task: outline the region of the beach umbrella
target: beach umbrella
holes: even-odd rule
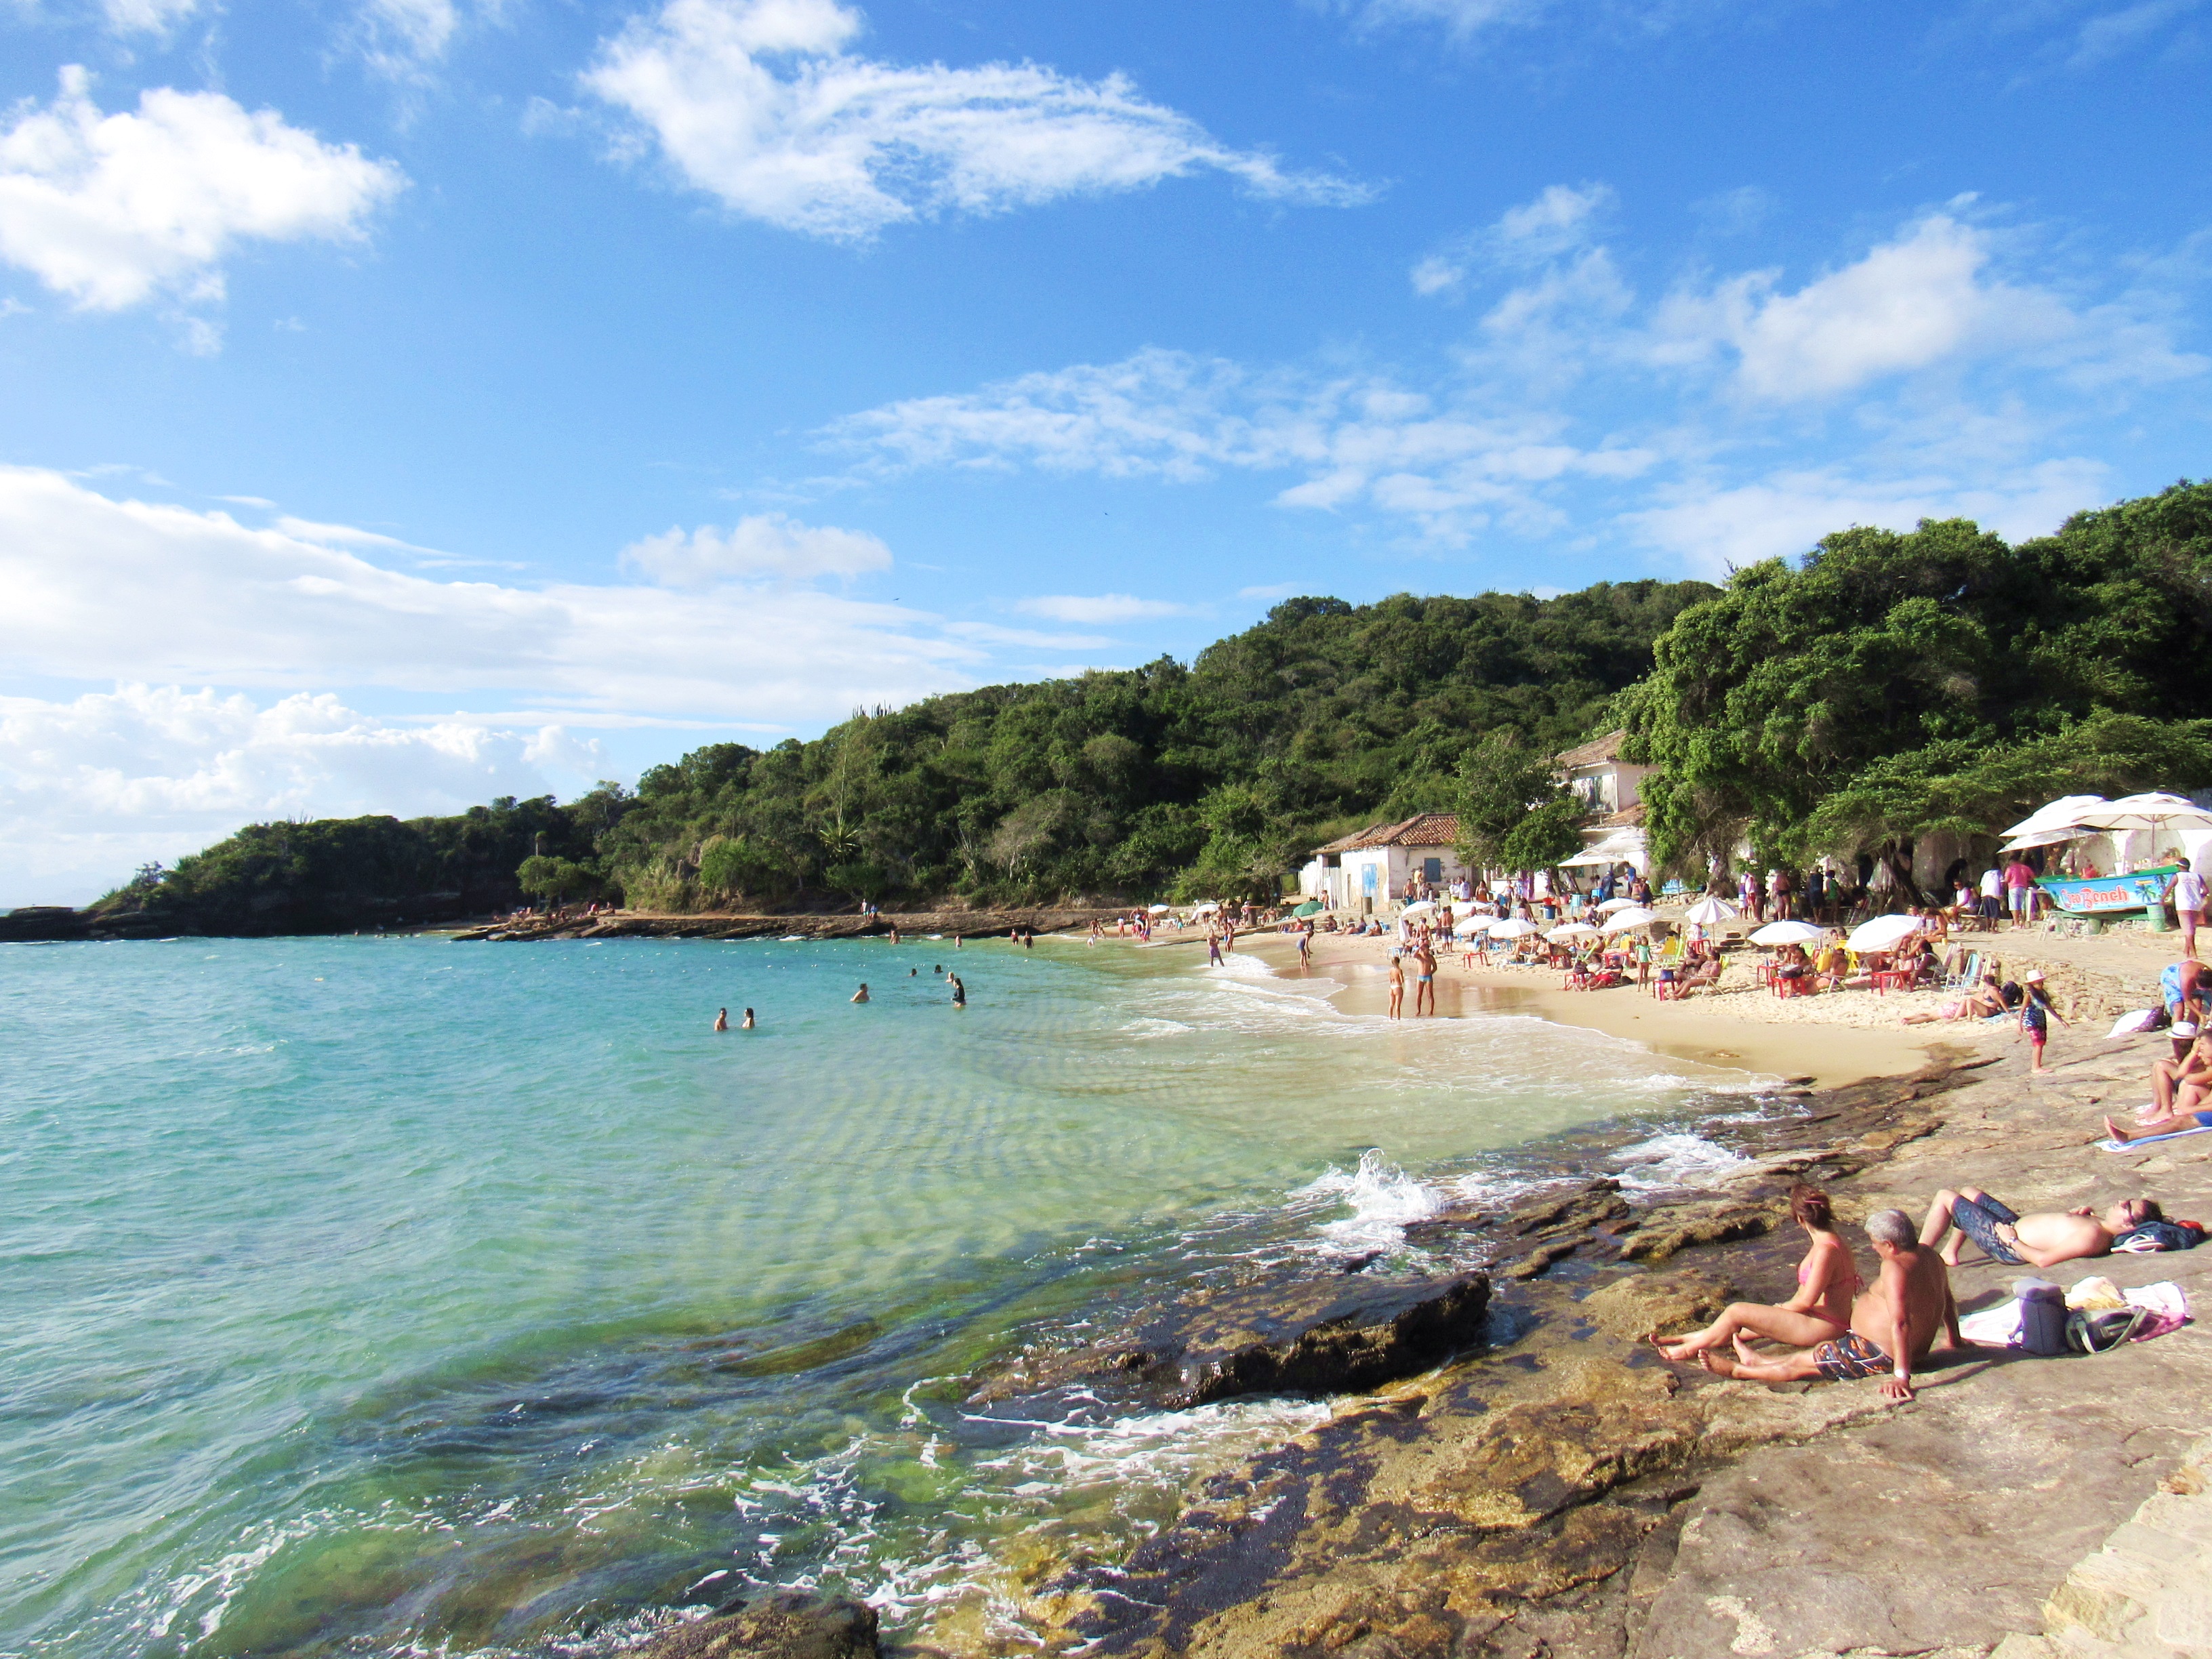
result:
[[[1891,915],[1874,918],[1860,926],[1850,934],[1847,942],[1850,949],[1856,952],[1882,951],[1893,949],[1911,934],[1921,930],[1923,925],[1920,918],[1909,915]]]
[[[1601,933],[1601,929],[1585,923],[1576,922],[1563,925],[1547,933],[1544,936],[1548,941],[1559,941],[1589,937],[1597,937]]]
[[[2028,817],[2001,832],[2008,838],[2051,829],[2080,824],[2087,821],[2079,815],[2087,809],[2110,805],[2103,796],[2094,794],[2069,795],[2045,805]]]
[[[1607,933],[1623,932],[1649,926],[1661,919],[1655,911],[1640,907],[1632,906],[1611,914],[1602,930]]]
[[[1824,929],[1802,921],[1785,921],[1769,924],[1752,933],[1749,936],[1751,943],[1766,947],[1787,945],[1809,945],[1819,941],[1823,936]]]
[[[1475,915],[1462,919],[1455,925],[1453,931],[1457,937],[1474,938],[1488,931],[1498,919],[1489,916]]]
[[[1437,909],[1437,906],[1432,901],[1422,900],[1409,903],[1403,907],[1401,914],[1407,915],[1429,913]]]
[[[1294,916],[1300,917],[1309,916],[1320,913],[1325,907],[1320,900],[1310,900],[1297,907],[1293,913]]]
[[[1516,918],[1492,921],[1486,928],[1491,938],[1501,939],[1516,939],[1536,933],[1539,930],[1533,923]]]
[[[1622,910],[1637,907],[1637,902],[1633,898],[1620,897],[1607,901],[1598,906],[1599,913],[1609,915]]]
[[[1217,901],[1203,901],[1194,907],[1193,915],[1203,915],[1217,912],[1221,908]]]
[[[2078,823],[2097,830],[2110,831],[2150,830],[2149,848],[2154,852],[2161,835],[2212,828],[2212,812],[2182,796],[2163,792],[2152,792],[2127,796],[2104,805],[2083,807],[2075,816]]]
[[[1170,914],[1170,907],[1164,903],[1156,903],[1148,907],[1148,913],[1156,915]]]
[[[1691,906],[1685,915],[1689,922],[1703,926],[1709,926],[1736,919],[1741,915],[1737,906],[1727,901],[1709,896]]]

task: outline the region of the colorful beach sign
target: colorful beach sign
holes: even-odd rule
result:
[[[2069,915],[2095,915],[2144,910],[2160,903],[2166,884],[2178,866],[2163,866],[2119,876],[2074,878],[2039,878],[2039,884],[2057,908]]]

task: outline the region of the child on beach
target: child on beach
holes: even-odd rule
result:
[[[2044,1075],[2049,1069],[2043,1062],[2048,1036],[2048,1021],[2053,1018],[2068,1024],[2057,1013],[2044,989],[2044,975],[2039,969],[2032,969],[2024,976],[2018,1028],[2028,1036],[2032,1048],[2031,1075]]]

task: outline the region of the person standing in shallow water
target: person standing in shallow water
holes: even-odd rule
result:
[[[964,983],[957,975],[947,975],[952,991],[951,1002],[956,1008],[964,1008],[967,1002]]]
[[[1436,1015],[1434,979],[1437,968],[1437,961],[1425,933],[1416,948],[1416,981],[1414,1017],[1420,1018],[1425,1012],[1431,1018]]]
[[[726,1007],[718,1009],[713,1029],[717,1032],[726,1032],[729,1030]]]
[[[756,1028],[755,1011],[748,1006],[744,1012],[741,1025],[741,1029],[750,1030]]]
[[[1395,951],[1390,957],[1389,970],[1389,1000],[1388,1017],[1394,1020],[1401,1018],[1405,988],[1405,975],[1401,959]]]
[[[857,1005],[866,1003],[870,1000],[868,985],[863,981],[849,1001]]]

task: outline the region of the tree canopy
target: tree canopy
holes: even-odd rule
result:
[[[1696,869],[1746,841],[1763,860],[1795,861],[1818,852],[1856,852],[1937,830],[1983,831],[2062,793],[2212,783],[2212,485],[2184,483],[2155,495],[2074,516],[2055,534],[2012,546],[1967,520],[1925,521],[1907,534],[1858,527],[1831,536],[1800,562],[1772,560],[1735,573],[1719,597],[1686,609],[1656,647],[1654,672],[1623,701],[1632,757],[1658,767],[1643,788],[1655,854],[1674,866]]]

